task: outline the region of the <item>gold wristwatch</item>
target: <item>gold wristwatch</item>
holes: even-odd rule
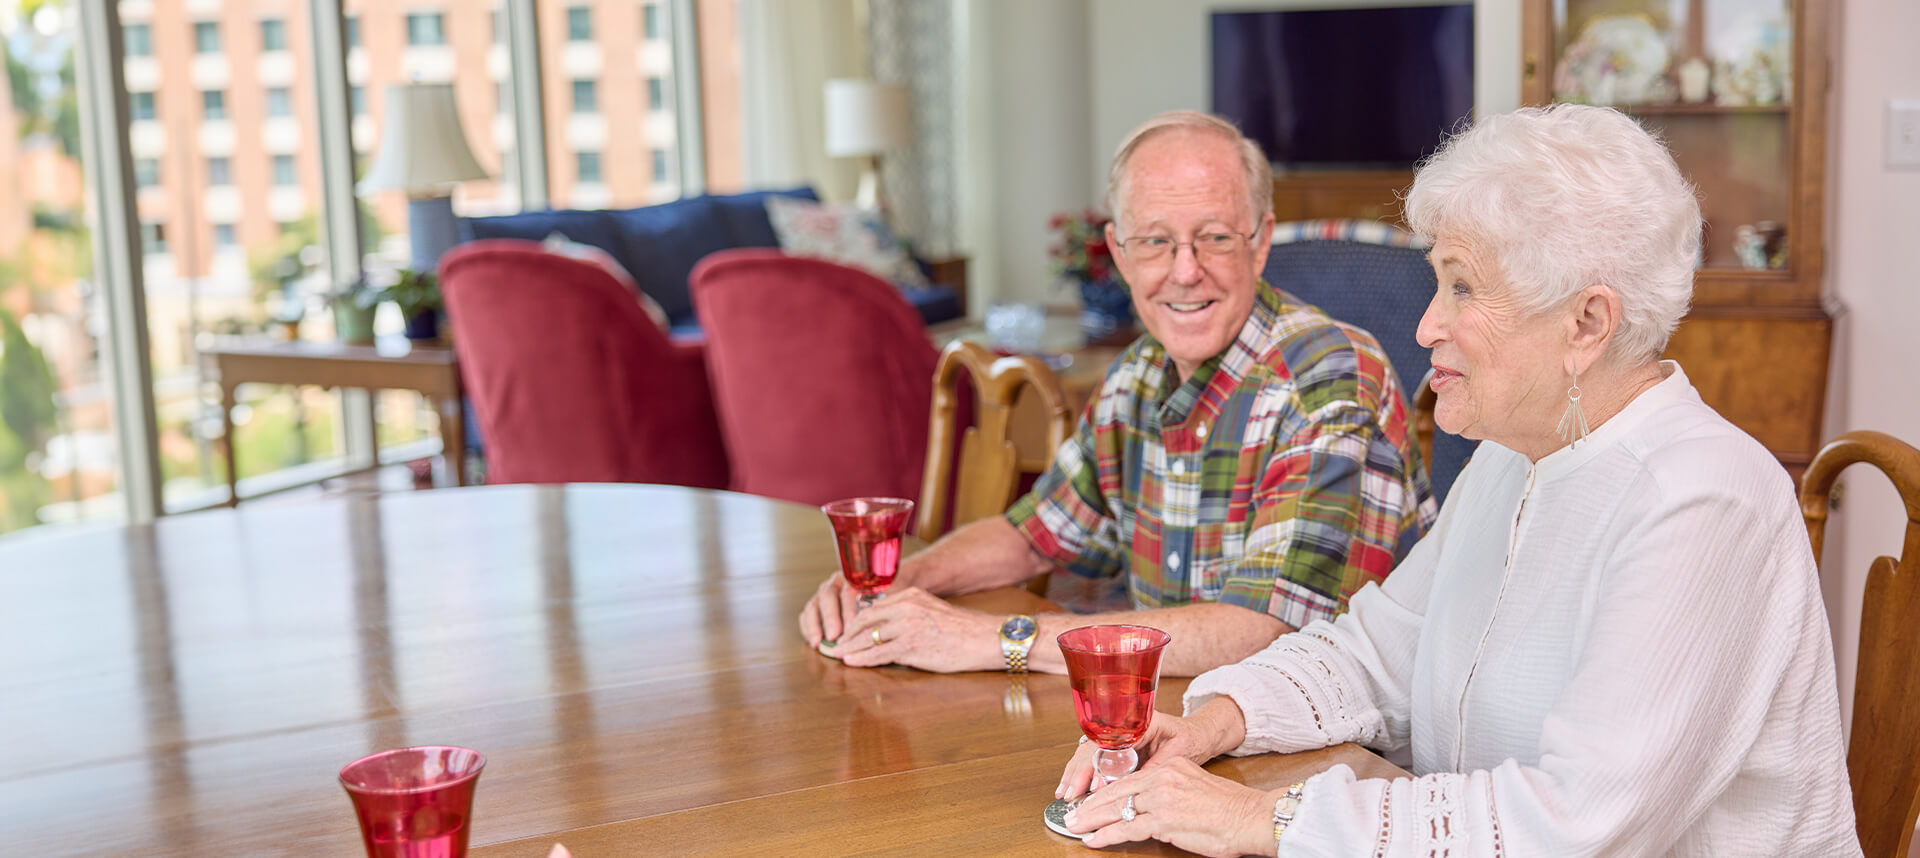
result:
[[[1037,633],[1037,622],[1033,615],[1016,614],[1008,617],[999,629],[1000,645],[1008,671],[1014,673],[1027,673],[1027,658]]]

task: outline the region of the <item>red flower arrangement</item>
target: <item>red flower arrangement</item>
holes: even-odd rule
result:
[[[1049,250],[1054,275],[1084,283],[1094,283],[1111,280],[1117,285],[1122,284],[1122,278],[1114,264],[1112,249],[1108,244],[1105,229],[1111,219],[1102,212],[1089,208],[1077,213],[1065,212],[1054,215],[1049,222],[1049,229],[1059,233],[1058,239]]]

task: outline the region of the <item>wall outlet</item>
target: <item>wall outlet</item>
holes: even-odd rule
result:
[[[1889,99],[1886,124],[1885,157],[1887,167],[1891,169],[1920,169],[1920,100],[1906,99]]]

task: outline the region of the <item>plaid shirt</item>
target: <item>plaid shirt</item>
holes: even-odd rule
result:
[[[1382,579],[1434,522],[1438,510],[1409,427],[1407,404],[1384,353],[1370,333],[1341,323],[1262,282],[1252,313],[1234,343],[1181,383],[1163,346],[1149,334],[1134,342],[1112,365],[1071,439],[1061,446],[1047,472],[1005,515],[1038,552],[1080,577],[1125,582],[1134,608],[1147,608],[1216,601],[1266,612],[1296,628],[1343,611],[1350,596],[1368,582]]]

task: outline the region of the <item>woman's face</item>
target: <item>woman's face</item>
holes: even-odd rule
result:
[[[1565,368],[1570,333],[1558,320],[1559,313],[1533,314],[1524,308],[1493,260],[1477,251],[1472,243],[1442,235],[1428,255],[1437,277],[1437,290],[1416,332],[1419,344],[1432,350],[1432,388],[1437,396],[1435,421],[1442,430],[1475,440],[1490,440],[1529,455],[1555,448],[1556,424],[1566,405],[1566,392],[1572,381]]]

